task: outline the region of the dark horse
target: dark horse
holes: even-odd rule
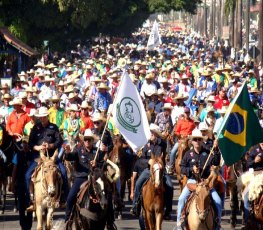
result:
[[[118,219],[121,219],[122,217],[123,202],[125,194],[125,190],[126,186],[127,185],[129,193],[128,197],[130,197],[131,185],[132,168],[136,159],[136,156],[128,146],[125,140],[120,136],[115,136],[113,140],[114,140],[114,147],[111,153],[110,154],[109,159],[119,167],[120,171],[120,194],[117,189],[117,184],[114,184],[113,188],[114,200],[114,208],[117,215]]]
[[[110,190],[110,184],[104,173],[101,169],[96,168],[92,172],[87,181],[81,187],[80,191],[78,195],[76,204],[73,209],[71,218],[75,224],[76,230],[94,230],[92,229],[100,230],[104,230],[107,221],[109,201],[109,196],[111,195]],[[72,229],[72,226],[68,225],[67,224],[66,229],[68,230]]]

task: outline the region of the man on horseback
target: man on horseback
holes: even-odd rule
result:
[[[47,153],[49,157],[52,157],[56,149],[57,149],[61,146],[62,142],[58,127],[54,124],[50,123],[48,117],[48,111],[46,107],[40,107],[37,114],[34,115],[39,118],[40,122],[33,127],[29,137],[29,141],[28,145],[32,152],[31,159],[32,159],[25,176],[26,182],[27,194],[26,198],[29,205],[31,199],[31,204],[26,211],[34,211],[33,200],[33,192],[30,188],[31,177],[35,169],[38,165],[37,161],[39,161],[39,151],[43,150]],[[58,160],[57,163],[61,173],[63,181],[63,185],[64,197],[67,197],[68,190],[68,186],[66,170],[64,166],[60,160]]]
[[[208,159],[209,156],[209,150],[203,147],[202,143],[204,139],[202,134],[199,129],[195,129],[192,133],[191,137],[192,141],[193,149],[190,149],[184,156],[181,163],[181,170],[184,175],[188,178],[187,183],[197,183],[197,181],[201,179],[205,179],[209,176],[210,172],[210,167],[213,165],[218,166],[220,163],[220,154],[216,150],[212,156]],[[181,215],[184,208],[186,202],[191,193],[187,186],[185,186],[180,196],[178,201],[177,220],[177,227],[173,229],[182,230],[182,224]],[[218,226],[220,226],[221,218],[222,207],[222,203],[217,191],[213,188],[210,192],[216,208],[218,217],[217,222]],[[216,142],[214,145],[214,151],[217,147]],[[204,169],[207,159],[208,163]],[[202,168],[202,173],[201,171]]]
[[[151,154],[152,154],[159,156],[163,155],[162,156],[164,164],[165,165],[166,146],[167,146],[166,142],[162,139],[162,134],[158,126],[154,124],[151,124],[150,127],[151,132],[151,136],[149,141],[145,146],[143,149],[142,156],[150,165],[151,163]],[[144,184],[150,176],[150,173],[149,168],[146,168],[141,174],[140,176],[136,182],[135,189],[134,193],[133,206],[131,210],[131,213],[135,215],[139,215],[139,213],[137,213],[136,208],[139,199],[140,193]],[[166,192],[165,199],[165,204],[166,208],[164,217],[165,219],[169,219],[171,218],[170,214],[172,210],[172,209],[173,187],[171,179],[169,175],[165,174],[164,175],[164,179],[166,187],[165,194]]]
[[[260,144],[254,147],[249,153],[247,160],[247,168],[255,173],[253,174],[256,175],[262,171],[263,169],[263,143],[260,143]],[[245,223],[247,223],[249,216],[250,209],[249,192],[249,184],[244,191],[243,193],[244,201],[244,217]],[[252,177],[250,183],[252,182],[255,177]]]
[[[93,146],[94,144],[95,136],[90,129],[86,129],[84,135],[84,143],[80,146],[76,146],[72,153],[69,145],[65,146],[65,159],[71,161],[75,161],[74,182],[67,197],[67,201],[65,217],[65,223],[69,220],[71,212],[75,203],[77,195],[80,189],[80,186],[87,180],[91,170],[97,165],[101,165],[103,162],[104,153],[103,155],[100,151],[95,163],[94,158],[96,154],[97,149]]]

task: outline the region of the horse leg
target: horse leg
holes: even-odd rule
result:
[[[46,230],[50,230],[52,229],[53,221],[53,216],[54,208],[49,208],[47,209],[46,222]]]
[[[37,230],[41,230],[43,229],[42,226],[43,222],[42,209],[41,205],[36,205],[36,209],[37,223]]]
[[[231,213],[230,220],[231,228],[235,228],[237,220],[238,201],[238,197],[237,188],[235,184],[233,187],[229,189],[230,195],[230,201]]]
[[[149,230],[155,230],[154,227],[155,224],[153,220],[152,214],[148,211],[145,212],[146,216],[145,214],[146,229]]]
[[[155,229],[157,230],[161,230],[162,229],[161,224],[162,226],[163,214],[161,213],[157,213],[155,214],[156,222],[156,228]]]
[[[4,214],[5,210],[6,202],[6,193],[7,185],[4,181],[3,186],[3,195],[2,193],[3,197],[3,201],[2,210],[1,214]]]

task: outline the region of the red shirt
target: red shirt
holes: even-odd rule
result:
[[[28,114],[30,114],[30,110],[35,108],[35,105],[32,103],[28,101],[27,101],[26,105],[23,106],[23,110]]]
[[[81,128],[82,133],[83,132],[87,129],[92,129],[93,127],[93,123],[90,117],[91,116],[85,116],[81,115],[80,117],[84,124],[84,126],[85,127]]]
[[[222,109],[223,106],[228,106],[230,103],[228,99],[226,98],[222,98],[218,96],[220,95],[216,95],[215,97],[215,101],[214,108],[217,109]]]
[[[16,111],[12,111],[12,112],[9,116],[7,120],[6,129],[9,133],[13,133],[13,134],[17,133],[22,135],[24,130],[25,125],[31,120],[27,113],[25,112],[24,112],[17,114],[17,112]]]
[[[195,125],[193,120],[189,119],[190,120],[183,118],[181,119],[179,119],[175,128],[175,131],[176,135],[186,137],[192,134],[192,132],[195,128]]]

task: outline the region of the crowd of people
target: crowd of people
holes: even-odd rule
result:
[[[28,211],[34,210],[33,192],[30,188],[30,178],[37,164],[35,159],[39,157],[38,151],[46,149],[51,157],[56,148],[62,148],[61,153],[68,160],[77,162],[74,182],[70,192],[68,186],[66,170],[59,159],[58,164],[62,175],[64,195],[61,202],[62,207],[66,201],[66,222],[69,218],[71,210],[82,182],[86,180],[91,169],[105,160],[112,150],[114,137],[120,134],[111,116],[111,106],[117,94],[119,85],[124,72],[128,74],[136,86],[144,104],[151,131],[151,136],[134,165],[130,165],[132,173],[131,178],[132,182],[130,198],[133,202],[131,213],[137,215],[136,211],[141,188],[149,176],[148,164],[152,153],[163,156],[163,160],[166,167],[165,179],[166,193],[164,219],[171,219],[173,192],[173,185],[170,176],[174,171],[174,165],[178,150],[179,140],[186,137],[190,138],[192,147],[186,154],[181,163],[182,173],[188,177],[188,183],[196,183],[195,175],[203,168],[212,147],[215,151],[202,174],[202,178],[208,178],[211,165],[220,165],[221,157],[216,138],[221,123],[230,103],[238,92],[241,85],[246,82],[249,92],[251,102],[257,114],[262,126],[262,84],[263,70],[262,63],[257,64],[254,59],[245,60],[240,56],[233,60],[222,41],[212,43],[194,33],[173,33],[162,31],[162,44],[151,51],[147,51],[147,44],[148,33],[143,32],[135,33],[128,39],[111,40],[93,44],[84,55],[80,54],[70,61],[65,57],[59,59],[39,61],[27,71],[23,71],[13,78],[13,86],[1,85],[2,103],[0,110],[2,126],[8,133],[16,139],[22,138],[28,139],[28,157],[25,161],[30,162],[28,166],[24,164],[25,184],[27,197],[26,204]],[[177,220],[176,229],[182,229],[181,214],[185,203],[191,192],[185,186],[178,201]],[[211,193],[217,212],[218,217],[216,221],[220,230],[221,215],[224,204],[224,196],[220,195],[213,189]],[[14,152],[12,161],[17,167],[21,167],[20,161]],[[256,169],[262,169],[263,164],[262,158],[257,158]],[[81,135],[84,141],[80,146],[74,144]],[[124,142],[127,154],[136,155]],[[94,163],[93,158],[98,147],[100,155]],[[105,134],[101,138],[105,124],[107,127]],[[0,132],[0,140],[4,133]],[[260,153],[263,151],[260,144]],[[3,152],[2,159],[6,157]],[[168,161],[166,155],[170,155]]]

